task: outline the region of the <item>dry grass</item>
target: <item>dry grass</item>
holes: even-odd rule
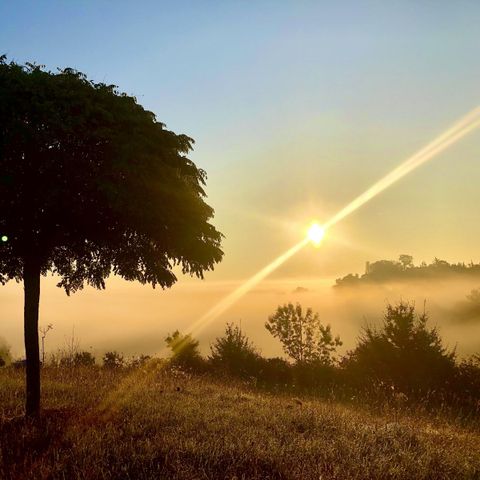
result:
[[[238,385],[226,385],[217,381],[168,372],[155,363],[134,372],[111,372],[100,369],[69,371],[46,369],[43,374],[44,415],[38,423],[30,424],[21,419],[23,392],[22,372],[0,369],[0,478],[11,479],[224,479],[471,479],[480,478],[480,432],[446,417],[436,418],[391,409],[381,413],[325,401],[260,393]]]

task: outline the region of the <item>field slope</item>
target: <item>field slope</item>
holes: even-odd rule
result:
[[[23,372],[4,368],[0,370],[0,478],[9,479],[242,479],[480,479],[480,432],[475,428],[444,417],[435,418],[393,408],[380,414],[370,409],[332,402],[262,393],[246,387],[173,372],[167,373],[156,365],[132,372],[89,369],[72,371],[46,368],[43,374],[44,415],[37,424],[26,423],[21,417],[23,394]]]

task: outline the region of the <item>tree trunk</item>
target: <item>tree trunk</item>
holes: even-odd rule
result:
[[[40,368],[38,327],[39,307],[40,285],[40,267],[39,263],[32,259],[25,259],[23,278],[24,282],[24,335],[26,358],[26,417],[35,417],[39,415],[40,411]]]

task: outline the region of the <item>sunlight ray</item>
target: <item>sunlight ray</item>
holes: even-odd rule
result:
[[[193,324],[188,331],[188,333],[195,334],[202,330],[204,326],[211,322],[225,311],[245,294],[299,251],[311,240],[305,238],[278,257],[265,267],[245,282],[215,305]]]
[[[435,157],[465,136],[480,126],[480,107],[477,107],[462,118],[427,145],[403,162],[393,170],[378,181],[348,204],[321,226],[324,232],[351,214],[412,171]],[[191,334],[197,334],[210,323],[223,313],[260,282],[308,244],[312,240],[307,237],[282,254],[261,270],[242,284],[236,289],[221,300],[195,322],[191,326],[187,331]]]

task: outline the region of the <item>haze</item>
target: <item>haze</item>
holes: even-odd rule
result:
[[[187,328],[227,293],[302,238],[305,226],[314,218],[324,221],[480,102],[478,51],[480,36],[476,20],[480,7],[471,2],[412,3],[349,2],[339,6],[316,2],[259,2],[249,10],[234,3],[142,2],[142,9],[126,2],[41,5],[19,1],[14,6],[0,5],[0,49],[16,61],[37,61],[51,68],[73,66],[99,81],[118,84],[120,89],[134,95],[173,131],[193,136],[197,145],[191,158],[208,173],[207,194],[216,211],[215,224],[225,235],[225,260],[203,281],[182,277],[170,291],[154,290],[112,277],[105,293],[88,289],[69,298],[55,286],[55,278],[44,279],[40,324],[55,324],[47,343],[48,351],[60,347],[73,328],[83,347],[100,352],[112,348],[131,353],[160,351],[167,331]],[[363,271],[366,260],[395,259],[402,253],[412,254],[418,262],[438,257],[451,261],[479,261],[478,240],[480,233],[478,215],[480,170],[478,160],[479,134],[473,134],[389,189],[329,232],[320,249],[305,248],[201,333],[206,341],[222,331],[226,321],[239,321],[266,354],[280,354],[278,345],[270,341],[262,325],[278,304],[293,300],[316,309],[345,341],[345,348],[352,347],[363,320],[380,318],[386,300],[411,299],[426,305],[447,343],[466,353],[478,350],[479,323],[454,324],[447,310],[478,285],[471,282],[381,286],[349,294],[335,294],[330,288],[337,276]],[[13,347],[14,355],[22,356],[22,286],[10,284],[0,289],[1,333]]]

